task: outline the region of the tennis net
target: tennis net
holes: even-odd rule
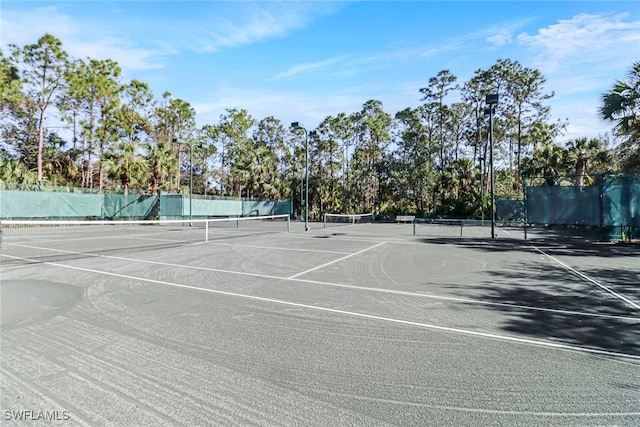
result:
[[[355,214],[335,214],[325,213],[323,222],[325,228],[333,226],[339,226],[360,224],[365,223],[373,223],[374,221],[373,213]]]
[[[491,236],[491,219],[480,220],[466,219],[444,219],[416,218],[413,223],[413,236],[459,237],[481,238]],[[516,231],[522,228],[523,224],[518,222],[506,221],[496,221],[494,224],[504,230],[508,229]]]
[[[185,220],[97,221],[24,221],[18,220],[0,221],[0,253],[4,261],[12,259],[17,260],[45,261],[112,252],[159,249],[191,244],[204,243],[214,240],[267,233],[286,232],[290,230],[289,215],[283,215]]]

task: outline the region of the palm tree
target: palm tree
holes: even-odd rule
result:
[[[133,141],[119,144],[118,149],[109,151],[106,155],[106,159],[102,161],[102,165],[106,170],[109,177],[120,180],[125,196],[131,187],[138,187],[145,184],[148,167],[147,160],[139,153],[137,144]]]
[[[546,143],[536,150],[535,150],[530,159],[525,162],[523,170],[527,175],[536,175],[542,173],[546,184],[552,186],[556,185],[556,180],[559,172],[563,165],[564,151],[562,147],[552,143]]]
[[[459,190],[462,196],[467,196],[471,194],[473,190],[473,186],[476,176],[476,170],[472,160],[467,158],[461,158],[454,161],[452,167],[456,171],[457,179]]]
[[[0,181],[9,184],[33,184],[37,181],[37,177],[36,173],[28,170],[24,163],[17,159],[0,159]]]
[[[634,63],[626,81],[619,80],[614,83],[612,90],[603,94],[602,98],[603,104],[600,109],[600,113],[604,119],[614,121],[617,130],[624,135],[629,135],[635,138],[640,137],[640,62]]]
[[[628,138],[621,147],[626,159],[626,168],[630,170],[640,170],[640,61],[634,63],[626,81],[619,80],[615,82],[611,90],[602,95],[602,99],[603,103],[600,109],[600,113],[603,118],[615,123],[615,128],[619,135],[623,136]]]
[[[150,143],[145,145],[147,152],[147,161],[149,166],[151,190],[152,194],[156,195],[160,189],[171,189],[166,187],[171,184],[171,177],[177,174],[178,168],[178,159],[175,155],[171,145],[159,140],[156,144]]]
[[[566,162],[575,165],[575,183],[576,187],[582,187],[584,184],[584,180],[588,170],[598,168],[602,168],[606,163],[608,156],[607,151],[602,148],[602,142],[598,139],[579,138],[568,142],[566,146],[566,154],[565,158]]]

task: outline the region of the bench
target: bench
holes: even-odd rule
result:
[[[409,222],[413,223],[415,219],[415,216],[407,215],[400,215],[396,216],[396,222],[400,223],[401,222]]]

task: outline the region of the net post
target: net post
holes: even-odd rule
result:
[[[209,220],[205,221],[205,242],[208,242],[209,234]]]
[[[287,215],[287,231],[289,234],[290,230],[290,215]]]
[[[325,214],[327,213],[323,214],[323,229],[326,229],[327,219],[327,214]]]
[[[415,217],[412,221],[413,229],[413,236],[417,235],[416,234],[416,220]]]
[[[464,220],[461,219],[460,222],[460,237],[463,237],[463,232]]]

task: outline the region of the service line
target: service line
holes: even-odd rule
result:
[[[332,261],[316,267],[307,270],[292,276],[291,276],[286,279],[293,279],[305,274],[319,269],[335,263],[351,257],[365,252],[385,244],[385,242],[382,242],[375,245],[350,254]]]
[[[382,316],[343,310],[277,299],[262,297],[240,293],[207,288],[122,274],[94,269],[72,266],[51,262],[44,262],[46,265],[103,275],[179,288],[199,291],[275,304],[291,306],[336,314],[410,326],[483,338],[538,346],[556,349],[608,356],[618,357],[636,360],[640,360],[640,355],[630,354],[557,343],[523,338],[507,335],[488,333],[449,327]],[[3,255],[10,258],[38,262],[32,259]]]
[[[51,249],[25,245],[12,244],[18,246],[39,249],[46,249],[50,251],[89,257],[110,259],[147,264],[181,268],[192,270],[206,271],[233,275],[253,277],[274,280],[290,281],[369,292],[391,294],[404,296],[447,301],[457,303],[513,308],[529,311],[537,311],[565,315],[633,321],[638,321],[640,318],[609,314],[581,312],[573,310],[556,309],[508,303],[503,303],[476,299],[445,296],[416,292],[345,284],[300,278],[294,276],[290,277],[277,276],[265,274],[222,269],[218,268],[179,264],[162,261],[155,261],[136,258],[80,252],[60,249]],[[39,263],[47,264],[49,263],[21,257],[0,254],[0,257],[32,261]]]

